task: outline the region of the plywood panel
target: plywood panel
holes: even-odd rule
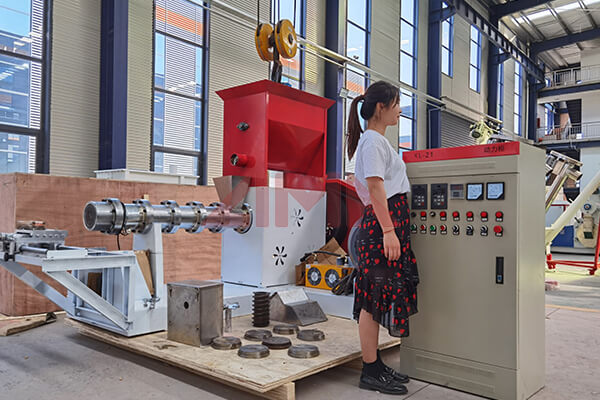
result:
[[[116,237],[85,230],[82,218],[83,208],[88,201],[98,201],[108,197],[115,197],[127,202],[146,196],[153,204],[169,199],[182,204],[193,200],[208,204],[218,200],[215,187],[184,185],[156,184],[151,183],[40,175],[20,174],[13,174],[15,181],[15,194],[6,193],[6,197],[13,200],[12,206],[7,208],[14,210],[15,217],[11,225],[3,225],[0,231],[9,232],[14,231],[14,220],[44,220],[48,228],[68,230],[67,245],[87,247],[105,247],[110,250],[117,250]],[[182,230],[172,235],[163,235],[165,270],[164,276],[165,282],[169,282],[187,279],[220,279],[220,256],[221,236],[207,231],[193,235]],[[56,308],[39,295],[19,282],[15,284],[13,297],[3,290],[7,280],[6,275],[0,275],[0,312],[9,315],[20,315],[50,311]],[[132,236],[120,238],[121,249],[132,249]],[[7,306],[4,302],[6,297],[11,298],[11,305]],[[1,270],[0,274],[7,274]]]
[[[292,336],[288,336],[294,344],[310,343],[318,346],[320,353],[319,357],[308,359],[296,359],[289,357],[286,350],[270,350],[270,355],[262,359],[242,359],[237,354],[237,350],[216,350],[209,346],[196,347],[168,340],[166,332],[162,332],[129,338],[72,320],[65,320],[70,324],[76,326],[82,334],[145,356],[163,361],[169,364],[241,389],[254,391],[257,395],[263,395],[283,385],[360,358],[361,350],[357,323],[351,320],[329,316],[327,321],[312,325],[308,328],[322,330],[325,334],[325,340],[317,342],[304,342]],[[254,329],[251,324],[251,315],[232,319],[232,332],[227,335],[243,338],[244,331]],[[384,349],[399,346],[402,340],[389,336],[386,330],[381,329],[379,336],[379,348]],[[242,339],[242,345],[259,343]]]
[[[15,228],[15,201],[16,185],[15,187],[16,178],[14,174],[0,174],[0,232],[12,232]],[[12,275],[2,268],[0,268],[0,313],[8,314],[12,304],[13,290],[13,279]]]

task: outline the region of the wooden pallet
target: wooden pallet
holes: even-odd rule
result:
[[[56,315],[65,314],[64,312],[57,312],[53,315],[43,314],[30,315],[26,316],[11,317],[1,314],[0,315],[0,336],[7,336],[22,332],[56,321]]]
[[[356,366],[361,354],[358,333],[358,327],[355,321],[329,316],[329,321],[309,326],[313,329],[319,329],[325,332],[326,340],[319,342],[312,342],[320,348],[320,356],[310,359],[295,359],[288,356],[286,350],[272,350],[267,358],[254,360],[240,358],[235,350],[225,351],[215,350],[208,346],[200,347],[191,346],[167,340],[166,332],[151,334],[129,338],[69,319],[67,323],[78,328],[81,334],[147,357],[162,361],[171,365],[201,376],[206,377],[268,399],[279,400],[295,400],[295,381],[334,367],[347,363],[351,366]],[[245,330],[252,329],[250,315],[233,319],[233,332],[226,334],[242,338]],[[400,339],[389,336],[385,330],[381,328],[379,341],[381,350],[400,345]],[[291,336],[293,344],[309,342],[303,342]],[[242,345],[258,343],[250,342],[242,339]]]

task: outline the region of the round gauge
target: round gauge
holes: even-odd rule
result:
[[[483,198],[483,184],[467,184],[467,200],[482,200]]]
[[[497,200],[504,199],[504,183],[502,182],[497,182],[495,183],[488,183],[487,186],[487,199],[490,200]]]

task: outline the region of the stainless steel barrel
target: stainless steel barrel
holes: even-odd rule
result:
[[[147,200],[140,199],[128,204],[122,203],[119,199],[110,198],[97,202],[88,202],[84,209],[83,218],[86,229],[115,235],[123,232],[146,233],[154,223],[160,223],[163,233],[175,233],[180,227],[191,233],[197,233],[206,228],[216,233],[228,228],[234,229],[239,233],[246,233],[252,225],[253,211],[247,203],[238,208],[232,209],[221,203],[215,203],[205,206],[199,202],[189,202],[183,206],[172,200],[163,201],[158,205],[153,205]]]

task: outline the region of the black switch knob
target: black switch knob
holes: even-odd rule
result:
[[[245,130],[249,129],[249,124],[245,122],[241,122],[237,125],[237,129],[241,131],[247,131]]]
[[[466,234],[469,235],[473,235],[474,229],[472,225],[468,225],[466,228]]]

